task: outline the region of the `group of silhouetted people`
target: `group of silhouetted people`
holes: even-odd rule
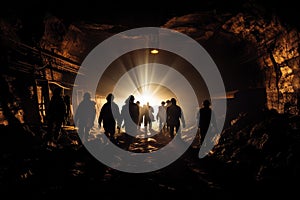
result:
[[[46,109],[46,115],[47,133],[44,138],[45,142],[50,144],[53,145],[58,142],[59,139],[62,134],[62,127],[65,125],[70,125],[70,121],[72,116],[71,111],[71,107],[70,96],[68,95],[64,95],[63,92],[63,88],[59,87],[57,87],[53,89],[52,96]]]
[[[98,119],[97,120],[99,128],[103,127],[105,135],[106,135],[112,143],[119,143],[116,139],[116,131],[120,132],[120,128],[124,128],[126,133],[133,138],[138,135],[142,124],[144,125],[145,132],[152,129],[152,122],[156,119],[159,126],[159,133],[168,132],[171,138],[174,138],[177,134],[181,132],[181,128],[185,128],[186,126],[182,108],[178,105],[176,99],[172,98],[166,101],[162,101],[158,109],[156,116],[154,116],[154,109],[147,101],[147,105],[141,106],[139,101],[135,101],[134,95],[130,95],[125,101],[123,106],[120,108],[114,101],[115,96],[110,92],[106,97],[106,103],[101,107]],[[84,100],[79,105],[75,114],[74,121],[78,128],[78,132],[83,142],[87,142],[90,130],[93,127],[96,114],[95,102],[91,98],[90,93],[84,93]],[[209,99],[202,102],[204,106],[200,108],[197,114],[197,125],[200,132],[200,143],[202,144],[210,125],[217,127],[216,126],[215,117],[210,106],[211,105]],[[60,125],[62,120],[60,119]]]
[[[186,124],[182,108],[178,105],[175,98],[171,98],[170,100],[162,101],[155,117],[153,108],[148,102],[143,106],[141,106],[139,101],[135,101],[134,95],[129,95],[121,109],[114,101],[115,96],[110,92],[106,97],[106,103],[101,107],[97,121],[99,128],[103,127],[104,132],[108,139],[114,143],[119,143],[116,139],[116,131],[120,132],[120,128],[124,128],[126,133],[132,137],[136,137],[140,132],[141,125],[144,125],[145,134],[152,130],[152,122],[156,120],[158,124],[160,133],[167,132],[172,140],[177,134],[181,132],[181,129],[186,127]],[[61,128],[64,123],[66,114],[68,111],[65,100],[62,94],[62,89],[58,87],[53,91],[53,95],[48,106],[47,113],[47,125],[48,127],[46,141],[57,141],[61,133]],[[83,143],[88,141],[91,129],[93,128],[97,111],[96,110],[96,102],[91,99],[91,94],[87,91],[78,106],[74,116],[74,124],[78,129],[78,133]],[[197,114],[198,124],[198,128],[200,131],[200,143],[202,144],[210,125],[216,126],[215,117],[210,106],[210,101],[206,99],[203,103],[203,107],[200,108]]]
[[[114,102],[115,96],[111,93],[106,96],[106,103],[101,107],[97,121],[99,128],[103,128],[108,139],[114,143],[119,143],[116,139],[116,131],[120,133],[120,129],[124,128],[126,133],[131,137],[134,138],[141,133],[141,127],[143,124],[145,133],[152,130],[152,123],[157,120],[159,133],[168,133],[171,139],[181,132],[181,128],[185,128],[186,124],[182,108],[178,105],[175,98],[171,98],[170,100],[162,101],[155,116],[153,107],[147,102],[145,105],[141,106],[139,101],[137,101],[133,95],[129,95],[121,108]],[[53,90],[52,96],[46,110],[46,121],[47,127],[43,139],[46,143],[53,142],[57,142],[61,135],[63,125],[69,125],[70,123],[66,119],[70,118],[71,108],[70,97],[67,95],[63,95],[63,89],[58,87]],[[78,134],[83,142],[88,142],[90,132],[94,125],[97,114],[96,102],[92,100],[90,92],[88,92],[84,94],[83,99],[78,106],[74,116],[74,124],[78,129]],[[202,144],[210,125],[216,127],[215,117],[210,106],[211,105],[209,100],[205,100],[202,107],[199,109],[197,117],[198,121],[198,128],[200,131],[200,143]],[[12,119],[19,123],[24,131],[33,137],[34,133],[26,124],[24,118],[24,112],[21,108],[13,109],[11,114],[15,117],[11,118],[1,107],[0,112],[0,125],[4,127],[10,124],[15,124]]]
[[[98,123],[99,128],[103,127],[106,135],[111,141],[115,142],[115,134],[117,130],[124,128],[126,133],[134,137],[138,134],[143,122],[145,132],[152,130],[152,122],[155,121],[154,110],[152,106],[148,103],[141,107],[139,101],[135,101],[135,97],[131,95],[126,99],[123,106],[119,110],[119,106],[114,102],[114,95],[111,93],[106,96],[106,103],[102,107],[99,114]],[[185,121],[181,107],[177,105],[175,97],[173,99],[161,103],[156,118],[159,124],[159,130],[169,130],[171,139],[175,137],[175,133],[180,132],[181,122],[183,127],[185,127]],[[78,132],[83,142],[87,141],[89,132],[93,124],[96,115],[95,102],[92,101],[89,93],[84,93],[84,100],[79,105],[74,118],[76,126],[78,126]]]

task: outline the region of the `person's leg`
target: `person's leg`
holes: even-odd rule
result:
[[[125,149],[129,151],[130,149],[131,144],[134,143],[135,138],[137,134],[137,125],[131,124],[130,125],[132,126],[129,126],[125,127],[125,131],[127,134],[126,133],[125,144]]]
[[[86,126],[84,126],[83,130],[83,134],[84,142],[88,142],[90,128]]]
[[[90,133],[92,129],[92,128],[93,127],[89,126],[85,128],[86,138],[87,142],[89,138],[90,137]]]
[[[56,121],[54,124],[54,136],[53,138],[56,143],[59,139],[61,135],[63,121]]]
[[[149,126],[149,130],[150,128],[150,121],[149,117],[147,117],[145,116],[144,120],[144,124],[145,132],[148,132],[148,124]]]
[[[203,128],[201,129],[200,130],[200,137],[201,135],[200,140],[200,145],[202,145],[204,141],[204,139],[208,130]]]
[[[175,127],[176,131],[176,136],[178,133],[180,137],[181,135],[180,125],[176,125]]]
[[[114,143],[116,142],[115,137],[115,125],[110,125],[112,126],[108,127],[107,132],[108,132],[110,141]]]
[[[79,138],[82,140],[83,143],[83,134],[84,134],[83,130],[83,126],[79,123],[78,128],[78,134]]]
[[[170,126],[170,134],[171,138],[174,138],[174,125],[170,125],[169,128]]]
[[[160,117],[159,120],[159,132],[162,133],[163,129],[163,123]]]
[[[47,126],[47,130],[45,135],[43,139],[44,140],[44,144],[47,145],[51,144],[52,142],[53,144],[54,130],[54,122],[52,121],[48,121]]]

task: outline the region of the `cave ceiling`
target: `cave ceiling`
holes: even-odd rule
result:
[[[291,70],[299,75],[299,19],[297,15],[298,9],[291,0],[280,2],[265,2],[254,0],[230,0],[226,1],[218,0],[204,0],[206,1],[183,2],[168,2],[161,4],[154,2],[111,2],[105,5],[103,1],[78,3],[63,1],[45,1],[32,3],[28,1],[18,2],[10,1],[7,6],[1,8],[0,23],[2,43],[2,57],[9,56],[5,49],[7,45],[12,45],[15,50],[26,56],[28,52],[37,57],[42,57],[42,61],[34,62],[24,59],[23,63],[18,63],[24,71],[32,67],[40,68],[50,63],[61,70],[76,73],[81,63],[88,53],[99,43],[113,35],[134,28],[152,26],[172,29],[184,33],[197,41],[205,48],[215,61],[221,73],[225,78],[225,84],[228,91],[252,86],[257,87],[266,87],[264,78],[275,79],[267,85],[271,95],[277,90],[277,99],[281,98],[279,92],[293,91],[293,77],[287,77],[280,82],[285,69],[288,76]],[[266,71],[265,77],[260,77],[259,72]]]

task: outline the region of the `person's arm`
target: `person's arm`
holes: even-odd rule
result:
[[[154,109],[151,105],[150,108],[151,113],[154,113]]]
[[[74,118],[74,125],[75,127],[78,122],[79,118],[80,113],[79,115],[81,109],[81,105],[80,103],[75,113]]]
[[[169,114],[170,110],[169,112],[169,107],[167,107],[166,110],[166,122],[168,123],[170,112]]]
[[[196,116],[196,123],[198,124],[196,124],[199,129],[200,127],[200,110],[198,110]]]
[[[100,112],[98,120],[98,127],[101,128],[101,126],[103,118],[103,106],[100,111]]]
[[[115,115],[116,122],[117,126],[117,129],[120,130],[122,120],[121,115],[119,108],[117,104],[114,104],[114,110],[113,115]]]
[[[90,110],[88,114],[90,114],[89,118],[91,118],[88,120],[87,127],[92,128],[94,126],[94,122],[96,117],[96,102],[94,102],[92,101]]]
[[[182,127],[185,128],[186,127],[184,115],[182,109],[181,110],[181,117]]]
[[[124,120],[124,106],[123,106],[120,113],[120,122],[119,123],[120,127],[124,128],[124,122],[123,124]]]
[[[212,110],[211,115],[211,119],[212,123],[211,124],[215,131],[218,132],[219,131],[217,126],[216,119],[214,112]]]

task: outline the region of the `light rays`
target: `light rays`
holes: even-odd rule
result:
[[[189,69],[194,69],[191,65],[184,60],[177,56],[165,51],[160,51],[159,54],[153,55],[148,48],[136,51],[133,51],[120,57],[120,58],[114,61],[105,71],[105,76],[101,77],[97,90],[97,93],[102,96],[105,96],[109,93],[113,92],[115,96],[115,102],[119,105],[120,109],[125,103],[125,100],[131,95],[135,95],[135,102],[140,101],[141,105],[147,104],[147,102],[154,107],[155,113],[162,100],[163,101],[169,100],[173,97],[177,99],[177,104],[183,108],[186,116],[186,121],[190,120],[194,122],[195,108],[199,107],[198,99],[207,93],[202,80],[195,70],[189,73],[188,74]]]
[[[165,70],[160,72],[159,67],[155,67],[156,63],[148,63],[134,68],[133,68],[121,77],[115,86],[114,93],[120,98],[116,98],[116,102],[121,105],[124,104],[124,100],[131,94],[135,96],[135,100],[141,102],[141,105],[145,104],[148,102],[154,106],[159,106],[161,102],[171,98],[176,95],[167,87],[168,81],[172,75],[170,72],[170,74]]]

